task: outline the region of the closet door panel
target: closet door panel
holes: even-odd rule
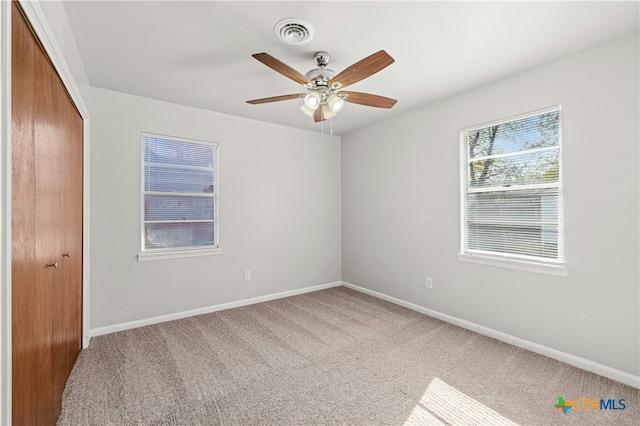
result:
[[[64,386],[81,348],[82,268],[82,120],[61,83],[56,87],[55,100],[56,122],[58,123],[57,146],[61,173],[59,175],[58,190],[60,197],[58,202],[57,235],[59,250],[57,254],[59,261],[59,280],[53,288],[52,301],[53,346],[54,370],[54,386],[57,396],[61,397]]]
[[[34,116],[35,88],[29,81],[33,78],[30,73],[35,61],[35,52],[29,48],[31,41],[23,30],[24,22],[16,16],[14,5],[12,48],[12,72],[14,76],[12,84],[12,139],[25,142],[12,145],[12,341],[12,372],[14,379],[12,383],[12,402],[13,424],[35,424],[38,411],[31,408],[37,406],[37,375],[31,373],[39,361],[38,347],[43,339],[30,314],[34,309],[33,301],[40,298],[36,264],[36,211],[35,166]],[[18,74],[25,78],[14,78]]]
[[[62,394],[66,381],[81,348],[82,286],[82,120],[58,75],[22,15],[17,5],[13,2],[12,11],[12,265],[13,392],[13,424],[55,424],[60,411]]]
[[[33,83],[39,96],[39,101],[36,108],[35,129],[36,195],[36,252],[39,272],[38,281],[41,293],[41,299],[37,301],[36,311],[41,315],[38,319],[45,337],[39,350],[41,374],[38,375],[38,405],[39,409],[38,420],[44,424],[54,424],[58,414],[55,407],[61,402],[60,397],[57,393],[57,364],[54,357],[57,350],[55,326],[57,305],[64,302],[56,297],[62,282],[62,241],[63,231],[60,226],[62,215],[61,205],[64,199],[61,189],[62,176],[64,172],[64,161],[58,120],[57,91],[51,73],[50,64],[44,55],[40,54],[36,63],[36,78]]]

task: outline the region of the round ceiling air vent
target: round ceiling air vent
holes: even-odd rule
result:
[[[300,45],[308,42],[314,37],[314,30],[311,24],[303,20],[295,18],[289,18],[279,21],[274,27],[274,33],[277,39],[278,39],[284,43],[292,45]]]

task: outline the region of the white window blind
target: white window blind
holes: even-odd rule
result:
[[[142,198],[142,253],[152,251],[199,250],[207,248],[218,248],[218,203],[217,184],[218,144],[143,133],[142,138],[143,151],[142,162],[143,185]]]
[[[560,110],[559,106],[549,109],[503,121],[464,130],[462,136],[463,161],[462,166],[463,185],[462,216],[462,254],[554,264],[564,264],[562,208]]]

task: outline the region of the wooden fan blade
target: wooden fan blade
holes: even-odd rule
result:
[[[394,59],[383,50],[380,50],[345,69],[328,82],[329,87],[336,89],[342,88],[362,80],[382,70],[394,62]]]
[[[324,121],[326,120],[323,113],[323,109],[322,106],[320,106],[315,110],[314,115],[314,121],[317,122]]]
[[[271,97],[252,100],[246,101],[248,103],[253,105],[274,102],[287,100],[301,98],[305,96],[305,94],[292,94],[288,95],[284,95]]]
[[[256,59],[277,72],[292,80],[309,87],[312,85],[312,82],[303,75],[274,57],[266,53],[259,53],[251,55]]]
[[[380,108],[385,108],[389,109],[393,107],[398,101],[394,99],[372,94],[358,92],[344,91],[340,91],[338,95],[348,95],[343,99],[347,102],[368,106]]]

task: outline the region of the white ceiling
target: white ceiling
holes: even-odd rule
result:
[[[320,131],[320,126],[300,111],[301,99],[249,106],[246,100],[279,95],[305,92],[302,86],[280,75],[251,57],[252,53],[267,52],[304,74],[315,66],[312,56],[315,51],[327,50],[332,58],[328,67],[338,72],[380,49],[386,50],[396,61],[389,67],[347,89],[395,98],[399,102],[390,110],[348,104],[332,122],[334,134],[342,135],[443,98],[637,31],[639,27],[639,2],[376,2],[288,1],[284,2],[154,1],[69,1],[64,5],[92,86],[113,90],[297,128]],[[315,36],[311,42],[298,46],[285,45],[274,37],[273,27],[279,20],[291,17],[304,19],[315,27]]]

